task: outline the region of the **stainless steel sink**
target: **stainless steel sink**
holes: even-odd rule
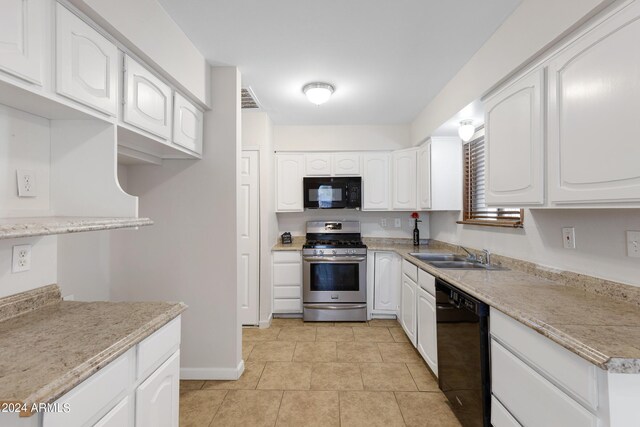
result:
[[[461,255],[457,255],[450,253],[410,253],[410,255],[422,261],[428,262],[435,261],[464,261],[467,259]]]

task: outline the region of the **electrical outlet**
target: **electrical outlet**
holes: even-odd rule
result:
[[[563,245],[565,249],[574,249],[576,248],[575,237],[575,228],[573,227],[564,227],[562,229]]]
[[[395,228],[401,228],[402,224],[401,223],[401,218],[395,218],[394,223]]]
[[[640,258],[640,231],[627,231],[626,235],[627,237],[627,257]]]
[[[36,177],[35,172],[31,170],[27,170],[19,169],[17,172],[17,177],[18,197],[37,197]]]
[[[388,223],[387,218],[383,218],[380,220],[380,224],[382,228],[386,228],[388,227]]]
[[[31,266],[31,255],[32,245],[19,245],[13,246],[12,269],[12,273],[22,272],[30,270]]]

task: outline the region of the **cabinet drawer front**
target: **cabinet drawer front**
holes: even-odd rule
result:
[[[415,282],[419,281],[418,280],[418,267],[409,262],[405,260],[403,260],[402,265],[402,272]]]
[[[575,398],[594,410],[598,408],[597,379],[597,367],[589,363],[538,333],[512,319],[500,312],[492,309],[491,314],[491,335],[548,378]]]
[[[133,427],[133,419],[131,409],[132,404],[130,401],[129,397],[125,397],[97,423],[93,427]]]
[[[273,286],[295,285],[300,286],[301,282],[302,274],[302,266],[299,264],[277,264],[273,266]]]
[[[179,315],[178,317],[138,344],[137,377],[138,379],[147,377],[155,368],[161,364],[172,354],[179,349],[180,344],[181,324],[181,319]]]
[[[298,299],[274,299],[274,313],[298,313],[302,312],[302,301],[299,297]]]
[[[491,423],[493,427],[521,427],[521,426],[496,398],[493,395],[491,398]]]
[[[124,394],[133,382],[133,370],[135,355],[135,350],[131,349],[79,385],[56,401],[59,406],[68,404],[71,412],[49,412],[44,414],[43,421],[43,427],[55,427],[82,426],[94,423],[111,409],[117,403],[117,399]]]
[[[524,425],[531,426],[595,427],[599,424],[597,418],[578,403],[531,368],[512,353],[494,340],[491,341],[492,375],[492,392],[504,405],[514,417]]]
[[[273,260],[274,264],[281,263],[301,263],[301,255],[299,251],[278,251],[273,253]]]
[[[274,286],[273,292],[274,298],[278,299],[279,298],[297,298],[301,298],[301,290],[300,286]]]
[[[435,277],[428,273],[420,269],[418,271],[418,282],[419,286],[433,296],[435,296]]]

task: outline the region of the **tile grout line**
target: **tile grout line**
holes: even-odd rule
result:
[[[404,423],[406,427],[407,424],[404,414],[401,408],[400,407],[397,396],[397,392],[394,391],[393,393],[395,401],[397,405]]]

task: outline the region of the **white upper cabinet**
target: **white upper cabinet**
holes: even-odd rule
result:
[[[638,116],[640,109],[640,87],[638,73],[640,66],[640,51],[637,44],[640,39],[640,2],[632,2],[563,50],[549,62],[549,69],[548,156],[550,201],[555,204],[626,204],[640,201],[640,144],[638,138],[640,127]]]
[[[174,96],[174,105],[173,142],[198,154],[202,154],[203,128],[203,112],[196,107],[183,96],[176,92]]]
[[[393,178],[392,205],[394,209],[401,210],[415,210],[417,207],[417,181],[416,177],[417,157],[417,149],[395,151],[392,156],[393,162]]]
[[[0,70],[4,71],[27,81],[38,84],[42,84],[42,67],[43,41],[45,24],[44,20],[46,3],[41,0],[3,0],[1,4],[0,23]]]
[[[171,88],[141,65],[125,54],[125,103],[123,109],[123,118],[125,122],[140,128],[160,137],[167,139],[171,137]]]
[[[429,141],[419,149],[417,153],[417,176],[418,180],[417,184],[418,196],[418,205],[419,209],[427,209],[431,208],[431,144]]]
[[[56,8],[56,89],[57,93],[112,116],[117,115],[118,87],[118,50],[116,46],[63,6],[57,3]]]
[[[360,158],[360,154],[356,153],[337,153],[333,155],[332,168],[332,174],[335,176],[361,176]]]
[[[485,150],[486,168],[485,172],[486,202],[488,206],[512,206],[539,205],[544,203],[544,132],[543,113],[544,69],[538,69],[517,81],[485,101]]]
[[[389,164],[390,154],[382,152],[373,152],[363,154],[363,174],[362,209],[371,211],[380,210],[390,210],[390,169]]]
[[[280,212],[293,211],[304,211],[303,188],[303,181],[305,166],[305,156],[301,154],[276,154],[276,210]]]
[[[431,203],[430,210],[435,211],[454,211],[462,209],[463,181],[463,174],[462,167],[463,163],[462,144],[461,140],[456,137],[432,137],[430,140],[430,166],[429,168],[431,180]]]
[[[305,176],[330,176],[332,171],[331,160],[331,154],[305,154]]]

